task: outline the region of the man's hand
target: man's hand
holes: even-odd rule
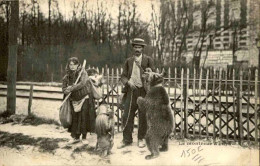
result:
[[[132,82],[128,81],[127,83],[131,89],[132,90],[138,89],[136,87]]]

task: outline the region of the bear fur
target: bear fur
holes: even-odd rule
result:
[[[105,157],[110,154],[114,143],[113,141],[114,137],[114,115],[113,111],[109,108],[109,105],[103,104],[98,107],[96,121],[96,131],[97,137],[96,150],[99,149],[101,150],[101,156],[104,157]]]
[[[173,117],[171,109],[168,95],[165,89],[162,85],[163,79],[162,75],[155,73],[150,72],[146,77],[146,79],[149,83],[150,87],[148,92],[144,99],[142,96],[137,99],[137,103],[139,107],[140,111],[144,111],[146,113],[147,123],[147,131],[145,139],[148,149],[151,153],[151,155],[148,155],[144,158],[149,159],[155,158],[159,156],[159,151],[168,151],[168,141],[169,137],[172,132],[173,128]]]

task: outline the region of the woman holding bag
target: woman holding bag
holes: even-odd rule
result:
[[[66,67],[66,74],[63,79],[63,85],[62,89],[64,94],[67,95],[71,93],[71,94],[68,100],[70,101],[72,108],[72,123],[68,130],[71,134],[71,137],[74,139],[69,143],[76,143],[80,141],[80,137],[82,134],[82,142],[85,144],[89,143],[86,141],[87,132],[95,132],[95,122],[96,114],[94,108],[94,100],[93,95],[89,92],[91,92],[91,86],[89,81],[88,80],[88,75],[84,68],[82,71],[82,68],[79,62],[78,58],[74,57],[70,58],[69,57]],[[78,77],[80,77],[78,83],[74,84],[76,81]]]

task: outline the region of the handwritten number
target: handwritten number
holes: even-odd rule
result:
[[[203,160],[205,159],[203,158],[199,160],[198,163],[198,164]]]
[[[184,157],[185,159],[185,151],[183,150],[181,157]]]
[[[200,161],[202,161],[205,159],[201,156],[200,156],[199,152],[203,151],[202,147],[200,146],[198,146],[196,151],[196,147],[195,149],[188,148],[190,149],[184,150],[182,152],[181,157],[192,157],[192,160],[198,163],[198,164],[202,162]]]
[[[203,150],[202,148],[200,151],[201,146],[199,146],[198,149],[199,152]]]
[[[190,149],[187,150],[188,156],[187,157],[191,156],[190,155],[189,151]]]

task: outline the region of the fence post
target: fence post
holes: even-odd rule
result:
[[[46,75],[46,78],[45,79],[49,81],[49,66],[47,62],[46,67],[46,73],[45,71]]]
[[[114,88],[113,90],[114,86],[114,68],[112,68],[111,82],[111,89],[112,103],[112,108],[114,114]]]
[[[219,81],[218,79],[219,83],[219,97],[218,101],[219,99],[218,105],[219,103],[218,107],[219,105],[219,136],[221,142],[222,140],[222,133],[221,129],[222,125],[222,120],[221,107],[222,109],[221,104],[221,93],[222,79],[222,67],[219,72]]]
[[[34,65],[32,63],[31,70],[31,79],[30,77],[31,80],[29,81],[33,81],[35,75],[34,72]]]
[[[255,97],[254,95],[255,99],[255,104],[254,108],[255,114],[254,116],[255,120],[255,142],[257,146],[258,140],[258,115],[257,111],[258,113],[257,107],[259,106],[257,106],[259,101],[258,96],[258,92],[260,88],[257,86],[259,86],[258,83],[258,72],[259,72],[256,68],[255,75]]]
[[[117,128],[119,133],[120,128],[119,124],[119,120],[120,116],[119,115],[119,108],[118,108],[120,103],[119,102],[119,70],[117,67],[116,72],[116,78],[117,92]]]
[[[104,84],[102,87],[102,103],[105,95],[104,94]],[[103,77],[105,77],[105,75],[104,68],[102,68],[101,72]]]
[[[171,68],[169,66],[168,71],[168,94],[170,97],[170,89],[171,85],[170,87],[171,79]]]
[[[60,78],[63,78],[63,67],[61,63],[60,68]]]
[[[201,93],[202,87],[201,89],[202,83],[202,73],[203,69],[201,67],[200,69],[199,84],[199,138],[201,138],[201,116],[202,112],[201,114],[202,110],[202,106],[201,97]]]
[[[107,104],[109,104],[109,68],[107,68],[106,72],[107,70]]]
[[[213,73],[213,82],[212,97],[213,111],[213,139],[215,143],[216,139],[216,115],[215,111],[216,113],[215,102],[215,86],[216,82],[215,84],[216,80],[216,71],[214,68]]]
[[[237,108],[238,118],[239,122],[238,120],[239,123],[238,124],[239,134],[238,134],[240,138],[239,139],[239,144],[242,145],[243,139],[243,130],[242,115],[242,69],[240,72],[240,82],[238,88],[237,100],[238,98]]]
[[[174,105],[174,109],[175,111],[176,109],[176,104],[177,100],[176,102],[177,94],[176,95],[177,91],[177,69],[175,66],[174,73],[174,102],[175,100]],[[174,136],[176,136],[176,122],[174,122]],[[174,112],[174,119],[176,119],[176,115],[174,110],[173,112]]]
[[[194,68],[193,79],[193,88],[192,92],[193,96],[193,137],[195,137],[196,123],[196,106],[195,95],[196,91],[195,93],[196,83],[196,68]]]
[[[250,97],[250,90],[251,90],[250,88],[251,84],[250,86],[251,82],[250,83],[251,75],[251,71],[249,68],[248,79],[248,83],[246,84],[248,84],[247,88],[248,86],[247,91],[247,101],[248,99],[247,104],[247,136],[248,146],[250,142],[250,135],[249,137],[250,132],[249,123],[250,122],[249,115],[249,111]]]
[[[228,76],[228,69],[225,73],[225,90],[226,104],[226,138],[228,142],[229,138],[229,127],[228,129],[229,123],[229,114],[228,107],[229,109],[228,96],[228,82],[227,84]]]
[[[188,118],[187,113],[188,115],[188,109],[187,105],[188,101],[188,97],[189,81],[189,68],[187,68],[187,79],[188,80],[184,81],[183,89],[184,105],[184,126],[185,134],[184,132],[185,138],[188,138],[189,134],[188,136]]]
[[[235,97],[236,97],[235,92],[239,89],[236,89],[235,82],[235,69],[233,69],[232,81],[233,91],[233,95],[232,93],[233,97],[233,101],[232,99],[233,105],[233,114],[234,120],[233,118],[234,124],[234,139],[236,142],[236,128],[237,130],[236,123],[236,116],[237,118],[236,113],[236,107],[235,100],[236,102]]]
[[[209,136],[208,129],[208,118],[209,120],[208,111],[208,99],[209,95],[208,86],[209,70],[210,69],[207,69],[206,80],[206,130],[207,140]]]
[[[183,110],[183,106],[182,103],[183,105],[183,100],[185,101],[184,99],[184,95],[186,95],[184,91],[185,91],[185,90],[184,86],[185,87],[183,82],[185,81],[183,81],[184,75],[184,70],[182,67],[181,72],[181,103],[180,105],[181,109],[180,107],[181,111],[181,115],[180,113],[181,117],[181,135],[182,139],[184,135],[183,133],[184,129],[183,127],[184,127],[183,121],[184,119],[183,120],[184,116],[183,112],[184,113],[185,111],[185,107]],[[185,106],[185,102],[184,103]]]
[[[30,87],[29,102],[28,103],[28,115],[31,115],[31,110],[33,95],[33,84],[31,84]]]
[[[52,71],[51,76],[51,82],[54,82],[54,75]]]

